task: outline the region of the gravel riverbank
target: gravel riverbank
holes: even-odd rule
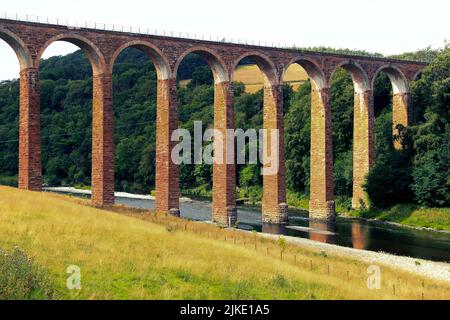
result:
[[[450,263],[430,261],[426,260],[394,255],[381,252],[375,252],[350,248],[318,242],[307,239],[294,237],[284,236],[282,237],[289,243],[294,244],[311,249],[324,252],[328,254],[351,258],[374,265],[385,266],[427,277],[432,279],[445,281],[450,283]],[[279,239],[280,235],[275,235],[262,233],[261,236],[265,238],[274,239]]]

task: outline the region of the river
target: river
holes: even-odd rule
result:
[[[289,225],[285,226],[262,224],[261,213],[261,208],[256,206],[238,206],[238,228],[247,230],[305,238],[321,242],[347,247],[378,252],[383,252],[397,255],[442,262],[450,262],[450,233],[443,233],[425,230],[418,230],[410,228],[377,223],[358,219],[340,218],[333,224],[322,223],[309,220],[307,212],[298,210],[290,209],[290,218]],[[211,202],[202,200],[180,201],[181,218],[198,221],[211,221]],[[149,209],[154,209],[155,201],[148,199],[139,199],[124,197],[116,197],[116,203],[134,208]]]

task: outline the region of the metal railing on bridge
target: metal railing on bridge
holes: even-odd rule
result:
[[[277,42],[253,40],[206,35],[194,33],[170,31],[146,27],[127,26],[118,24],[111,24],[85,21],[81,22],[71,19],[54,18],[34,15],[0,12],[0,19],[43,24],[58,26],[64,26],[70,29],[82,29],[108,31],[140,35],[162,36],[183,39],[209,41],[219,43],[236,44],[241,45],[256,46],[272,48],[297,50],[303,52],[311,52],[329,54],[335,54],[358,57],[385,58],[390,58],[380,54],[367,52],[361,53],[362,51],[355,49],[356,53],[348,49],[341,49],[335,50],[331,48],[323,47],[312,48],[302,47],[294,44],[288,45]],[[401,61],[405,61],[422,62],[410,58],[392,58]]]
[[[125,25],[90,22],[87,21],[81,22],[69,19],[54,18],[34,15],[11,13],[4,12],[0,14],[0,19],[43,24],[59,26],[64,26],[70,29],[86,29],[127,33],[143,35],[163,36],[184,39],[208,41],[243,45],[247,45],[289,49],[298,48],[294,45],[285,45],[269,41],[259,41],[236,38],[230,38],[192,33],[161,30],[147,27],[125,26]]]

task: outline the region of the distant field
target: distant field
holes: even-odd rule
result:
[[[244,83],[246,86],[246,92],[251,93],[257,92],[262,89],[264,84],[264,80],[263,75],[258,66],[254,65],[248,65],[244,66],[240,66],[236,69],[234,77],[234,81]],[[283,79],[285,83],[289,83],[296,91],[302,83],[308,80],[308,76],[303,68],[296,64],[293,64],[287,71]]]
[[[264,84],[264,79],[262,73],[257,65],[245,65],[243,66],[238,66],[235,72],[234,77],[234,81],[244,83],[246,86],[246,92],[250,93],[254,93],[262,89]],[[285,83],[289,83],[296,91],[302,83],[308,80],[308,76],[304,69],[298,65],[294,63],[287,71],[283,79]],[[186,87],[190,80],[180,80],[180,86]]]
[[[16,245],[28,254],[41,267],[47,270],[62,299],[269,299],[419,299],[424,291],[427,299],[444,299],[449,297],[449,284],[383,267],[383,286],[381,290],[367,290],[367,264],[347,258],[340,257],[260,238],[255,235],[229,230],[224,230],[214,226],[151,213],[118,207],[111,208],[116,212],[90,207],[88,201],[50,194],[22,191],[0,186],[0,249],[11,251]],[[66,270],[69,265],[75,265],[81,268],[81,291],[66,289],[67,275]],[[422,283],[425,279],[427,288],[422,289]],[[393,285],[397,286],[394,296]]]

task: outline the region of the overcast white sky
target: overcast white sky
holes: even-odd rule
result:
[[[450,40],[450,1],[446,0],[251,0],[160,0],[156,1],[140,0],[79,0],[75,1],[25,0],[3,1],[0,10],[10,13],[15,13],[66,18],[73,20],[139,26],[223,37],[232,38],[242,38],[297,45],[304,47],[321,45],[339,48],[352,48],[387,54],[393,54],[411,51],[431,45],[435,47],[442,47],[445,39]],[[19,67],[16,56],[6,43],[0,40],[0,79],[18,78]],[[64,43],[57,43],[48,48],[44,57],[66,54],[77,48]]]

